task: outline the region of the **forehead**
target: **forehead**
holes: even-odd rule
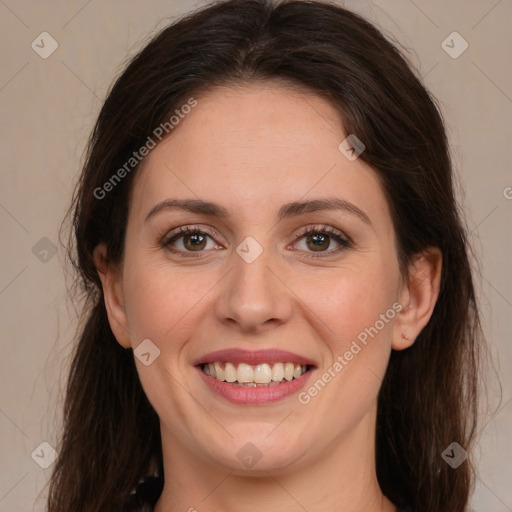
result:
[[[282,203],[311,197],[338,196],[356,203],[362,208],[373,210],[373,214],[388,213],[376,172],[360,159],[349,161],[337,147],[346,137],[339,112],[328,101],[313,93],[294,89],[278,83],[258,83],[250,85],[215,88],[195,98],[198,104],[183,117],[168,137],[155,147],[144,160],[134,183],[132,207],[141,213],[167,197],[193,197],[222,203],[241,217],[271,209],[277,210]]]

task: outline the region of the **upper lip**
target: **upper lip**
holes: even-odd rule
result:
[[[306,357],[287,351],[276,349],[271,349],[252,351],[233,348],[231,349],[225,349],[211,352],[196,359],[193,363],[195,366],[218,361],[223,361],[237,363],[244,363],[252,365],[256,365],[266,363],[291,362],[291,363],[304,365],[317,366],[314,361]]]

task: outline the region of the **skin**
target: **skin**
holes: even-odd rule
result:
[[[106,264],[106,246],[97,246],[94,256],[103,285],[110,325],[120,345],[135,348],[148,338],[160,349],[160,356],[147,367],[135,358],[142,386],[160,418],[166,482],[155,512],[200,511],[252,512],[255,508],[293,512],[308,510],[317,512],[396,511],[396,507],[381,493],[374,468],[377,395],[392,351],[408,348],[429,320],[439,291],[441,255],[434,247],[411,259],[408,279],[400,274],[390,211],[375,171],[360,158],[350,162],[337,147],[346,138],[339,115],[327,101],[309,92],[292,91],[283,84],[270,82],[213,89],[197,98],[198,104],[173,132],[147,156],[135,180],[129,211],[124,259],[120,267]],[[209,391],[191,361],[211,351],[227,348],[288,350],[313,359],[318,367],[309,382],[314,382],[361,333],[397,302],[404,308],[307,404],[298,403],[296,394],[270,405],[237,406]],[[366,213],[371,226],[350,212],[320,210],[278,221],[276,212],[285,203],[325,197],[343,198]],[[161,246],[158,241],[181,225],[214,231],[198,257],[182,257]],[[166,208],[145,220],[152,207],[168,198],[208,200],[220,204],[232,214],[226,218]],[[326,225],[352,240],[353,246],[336,251],[340,244],[328,237],[319,253],[308,236],[295,237],[311,226],[321,231]],[[262,255],[249,264],[234,250],[249,235],[263,247]],[[252,468],[245,467],[236,453],[250,441],[263,456]],[[173,250],[197,254],[188,238],[174,240]]]

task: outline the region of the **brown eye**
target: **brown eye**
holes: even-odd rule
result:
[[[200,233],[196,233],[192,234],[182,235],[183,240],[183,244],[186,249],[194,251],[204,249],[206,245],[206,237]]]
[[[178,232],[173,232],[162,242],[162,247],[169,249],[171,252],[186,256],[193,256],[189,253],[197,253],[197,257],[208,249],[217,248],[217,246],[213,238],[213,236],[199,229],[190,227],[183,227],[178,229]],[[209,241],[211,245],[207,245]]]
[[[328,235],[318,233],[311,235],[306,236],[306,244],[308,248],[314,251],[322,251],[328,249],[332,238]]]
[[[340,233],[327,226],[324,227],[318,227],[310,228],[297,237],[294,245],[296,245],[298,249],[307,253],[317,253],[307,255],[307,257],[319,257],[332,255],[348,248],[352,247],[352,243]],[[299,247],[302,242],[303,246]],[[334,248],[332,247],[334,242]]]

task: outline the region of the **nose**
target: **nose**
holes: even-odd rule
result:
[[[279,275],[279,264],[268,250],[263,250],[262,254],[252,262],[245,261],[238,253],[233,252],[233,264],[232,268],[218,289],[218,297],[215,303],[215,313],[217,318],[221,323],[230,324],[231,328],[235,327],[241,332],[262,332],[269,328],[284,324],[290,319],[293,308],[293,294]]]

